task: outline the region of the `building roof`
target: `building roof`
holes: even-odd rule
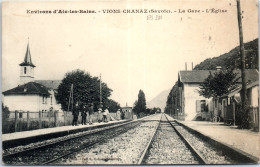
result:
[[[132,109],[132,107],[126,106],[124,107],[120,107],[123,109]]]
[[[240,86],[237,87],[237,88],[233,90],[229,93],[222,96],[223,97],[227,97],[225,96],[230,97],[231,97],[235,95],[241,91],[242,87]],[[259,81],[253,81],[255,82],[251,82],[247,83],[246,88],[247,89],[249,89],[255,86],[259,86]]]
[[[183,83],[202,83],[209,75],[211,71],[212,74],[216,71],[214,70],[194,70],[190,71],[179,71],[179,81]]]
[[[59,85],[60,85],[62,81],[60,80],[35,80],[35,82],[40,84],[43,85],[49,89],[52,89],[57,90]]]
[[[29,44],[28,42],[26,53],[25,55],[24,62],[23,62],[20,64],[18,65],[23,66],[29,66],[36,67],[32,62],[31,57],[29,45]]]
[[[5,95],[20,95],[33,94],[44,95],[48,96],[51,94],[48,92],[48,88],[38,83],[34,82],[30,82],[23,85],[20,85],[12,89],[8,90],[2,93]]]
[[[251,82],[247,83],[246,88],[247,89],[251,88],[255,86],[259,86],[259,81],[253,81],[255,82]]]
[[[210,72],[213,74],[217,71],[215,70],[194,70],[190,71],[179,71],[179,82],[186,83],[201,83],[209,76]],[[259,79],[259,72],[255,69],[246,69],[245,72],[247,77],[247,81],[251,81],[250,82],[254,81],[258,81]],[[237,76],[239,77],[241,76],[241,70],[237,69],[233,71],[236,73],[238,73]],[[238,81],[238,82],[242,82],[240,77],[240,79]]]

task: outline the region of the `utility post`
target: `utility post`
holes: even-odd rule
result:
[[[71,87],[69,93],[70,93],[68,107],[67,112],[69,112],[70,107],[70,103],[72,103],[72,109],[71,110],[73,114],[73,84],[71,84]],[[66,118],[67,114],[68,113],[64,112],[64,126],[66,126]]]
[[[102,108],[103,107],[102,102],[102,87],[101,74],[100,75],[100,108]]]
[[[248,116],[247,115],[246,107],[247,102],[246,95],[246,83],[245,66],[245,55],[243,39],[243,33],[242,24],[241,11],[240,0],[237,0],[237,8],[238,24],[239,32],[240,46],[241,62],[241,70],[242,86],[241,93],[242,109],[243,111],[246,115],[244,116]]]

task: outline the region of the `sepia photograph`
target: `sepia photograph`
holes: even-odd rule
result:
[[[258,8],[259,2],[255,0],[123,0],[33,1],[16,1],[6,0],[1,3],[2,11],[1,19],[2,25],[2,76],[1,80],[2,120],[2,159],[1,166],[32,166],[121,165],[259,165],[260,151],[259,96],[259,48],[258,37],[259,23]]]

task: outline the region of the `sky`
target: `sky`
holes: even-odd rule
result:
[[[19,83],[20,68],[19,64],[23,62],[29,37],[30,50],[32,57],[32,62],[36,65],[35,72],[35,80],[62,80],[66,73],[76,69],[84,70],[94,76],[102,75],[102,81],[107,83],[109,88],[113,90],[111,98],[124,106],[127,102],[131,107],[137,98],[139,90],[143,89],[147,102],[163,91],[172,88],[178,77],[178,71],[185,70],[185,62],[187,62],[188,70],[191,70],[191,62],[195,65],[208,58],[216,57],[229,51],[239,45],[236,0],[205,0],[197,1],[193,0],[159,1],[143,1],[139,0],[129,1],[93,1],[83,2],[3,2],[2,17],[2,91],[16,87]],[[243,13],[243,21],[244,43],[258,38],[258,8],[256,0],[240,0]],[[53,10],[95,10],[97,13],[74,14],[70,13],[56,14],[29,14],[27,10]],[[123,13],[123,9],[140,9],[171,10],[173,13]],[[201,12],[212,8],[228,11],[223,13],[211,13]],[[121,10],[121,13],[102,13],[107,9]],[[198,13],[189,13],[188,9],[201,11]],[[178,13],[179,9],[186,13]],[[156,17],[161,18],[155,21]]]

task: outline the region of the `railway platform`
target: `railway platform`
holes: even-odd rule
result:
[[[259,159],[260,157],[260,133],[251,131],[252,130],[239,129],[238,130],[236,126],[227,126],[223,124],[225,123],[217,123],[202,121],[179,121],[178,119],[178,122],[208,137],[221,143],[223,143],[229,146],[230,147],[252,156]]]
[[[132,121],[127,119],[125,120],[115,120],[107,122],[102,122],[100,123],[96,122],[91,125],[83,125],[79,124],[78,126],[71,126],[73,125],[64,126],[49,128],[39,129],[28,131],[16,132],[14,133],[2,134],[2,145],[3,149],[14,147],[21,145],[24,145],[36,142],[50,139],[65,136],[67,135],[85,131],[101,128],[111,126],[118,124],[122,124],[130,121]],[[143,120],[150,116],[146,116],[139,119],[137,120]]]
[[[32,137],[36,136],[49,134],[54,133],[62,132],[66,131],[70,131],[84,129],[90,127],[100,127],[98,126],[113,124],[121,122],[125,122],[127,120],[121,120],[117,121],[104,122],[98,123],[99,122],[94,123],[91,125],[83,125],[79,124],[78,126],[74,126],[68,125],[69,126],[64,126],[49,128],[40,129],[28,131],[16,132],[14,133],[2,134],[2,141],[14,140],[16,139]]]
[[[21,144],[26,144],[31,143],[37,141],[45,140],[53,138],[58,137],[64,136],[70,134],[84,131],[103,127],[110,126],[120,123],[124,123],[130,120],[117,120],[119,121],[102,122],[100,123],[96,122],[91,125],[85,125],[71,126],[73,125],[49,128],[39,129],[35,130],[18,132],[5,134],[2,134],[2,140],[3,148],[7,147],[14,146]]]

